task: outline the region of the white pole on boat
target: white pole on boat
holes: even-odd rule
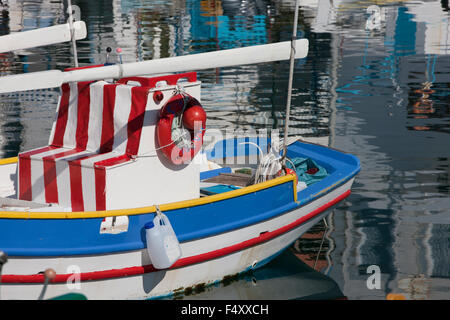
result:
[[[291,103],[292,90],[293,78],[294,66],[296,49],[294,44],[295,44],[297,33],[298,18],[299,4],[299,0],[296,0],[295,7],[295,11],[293,25],[293,30],[291,42],[290,64],[289,75],[288,88],[287,95],[286,110],[283,145],[283,166],[285,166],[286,160],[287,150],[287,146],[289,123]]]
[[[59,43],[71,41],[71,29],[69,23],[26,31],[16,32],[8,35],[0,36],[0,53],[43,46],[56,44]],[[73,23],[74,35],[75,40],[83,39],[87,36],[86,24],[82,21],[76,21]]]
[[[73,25],[74,22],[73,17],[73,9],[71,4],[71,0],[67,0],[68,4],[68,9],[67,9],[69,16],[69,20],[68,22],[70,27],[71,37],[72,46],[74,58],[74,64],[77,69],[78,65],[78,60],[76,43],[74,26]]]
[[[51,70],[0,77],[0,93],[13,92],[58,87],[67,82],[92,81],[94,80],[138,76],[144,76],[152,74],[176,72],[183,72],[193,70],[201,70],[213,68],[269,62],[289,59],[289,50],[292,45],[290,41],[276,43],[202,53],[144,61],[105,66],[101,67],[63,72],[59,70]],[[295,58],[305,58],[308,52],[308,39],[295,40]]]

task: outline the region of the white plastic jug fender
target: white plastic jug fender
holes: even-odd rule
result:
[[[174,261],[178,260],[181,255],[181,252],[177,238],[171,235],[167,235],[164,239],[164,245],[166,252],[167,255],[170,261]]]
[[[145,226],[146,230],[146,237],[148,254],[155,268],[160,269],[170,268],[181,256],[181,249],[177,238],[168,218],[163,214],[158,214],[153,220]]]
[[[179,259],[181,255],[181,250],[178,239],[177,238],[169,219],[166,215],[160,213],[161,219],[159,220],[163,222],[162,228],[166,229],[166,235],[164,238],[164,246],[169,260],[175,260],[175,261]]]

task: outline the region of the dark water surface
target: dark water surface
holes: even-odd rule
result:
[[[296,61],[290,134],[317,138],[331,146],[359,156],[362,168],[350,196],[335,208],[327,220],[328,230],[321,223],[267,267],[223,285],[193,293],[185,298],[319,298],[339,298],[342,294],[351,299],[384,299],[388,293],[401,293],[410,299],[450,299],[450,109],[449,99],[450,37],[448,1],[355,1],[307,0],[301,2],[298,37],[310,39],[309,57]],[[128,0],[74,1],[81,9],[81,19],[87,23],[88,37],[77,42],[80,65],[105,63],[105,47],[123,48],[123,62],[151,59],[289,40],[291,36],[294,1],[195,0],[149,1]],[[198,76],[203,83],[202,102],[208,113],[208,128],[261,129],[283,128],[289,63],[274,63],[201,71]],[[47,144],[59,92],[53,89],[1,95],[0,100],[0,144],[2,157],[14,156],[20,151]],[[63,1],[10,1],[0,3],[0,35],[65,22]],[[69,43],[51,46],[0,54],[0,75],[72,67]],[[374,265],[381,271],[380,287],[370,289],[367,284],[369,267]],[[318,261],[315,260],[323,237],[324,241]],[[375,3],[378,7],[368,13],[367,8]],[[305,265],[316,266],[317,273]],[[293,284],[280,287],[280,282]],[[118,60],[114,53],[110,59]]]

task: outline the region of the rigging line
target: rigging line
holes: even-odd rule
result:
[[[296,0],[295,5],[295,11],[293,25],[293,29],[291,42],[290,65],[289,73],[288,90],[287,100],[286,107],[286,113],[284,133],[284,139],[282,164],[285,165],[285,160],[287,153],[287,142],[289,123],[291,103],[292,90],[293,76],[294,69],[295,49],[295,43],[297,32],[298,16],[300,1]]]

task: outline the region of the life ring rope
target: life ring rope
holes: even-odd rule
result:
[[[163,154],[174,164],[179,165],[188,161],[192,160],[195,155],[199,152],[203,144],[203,137],[205,132],[206,114],[199,101],[187,93],[179,86],[177,86],[172,96],[162,107],[159,112],[159,119],[156,128],[156,136],[159,147],[155,150],[162,150]],[[196,122],[201,120],[201,128],[198,128]],[[189,133],[191,139],[185,139]]]

